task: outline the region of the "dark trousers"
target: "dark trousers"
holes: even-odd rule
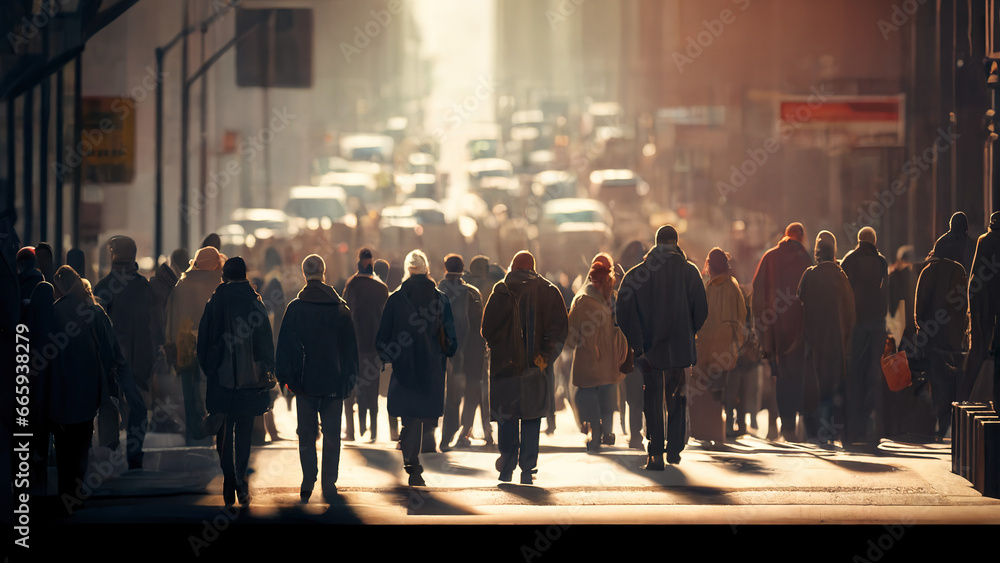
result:
[[[525,420],[511,419],[498,422],[498,446],[501,456],[501,474],[511,473],[518,465],[523,473],[535,473],[536,469],[539,451],[539,437],[541,425],[541,418]]]
[[[421,444],[425,434],[429,433],[433,437],[433,433],[437,423],[437,419],[425,419],[406,416],[401,417],[402,427],[399,434],[404,467],[407,473],[422,473],[422,468],[419,461],[419,455],[421,451]]]
[[[877,445],[884,432],[882,405],[883,376],[881,370],[881,358],[886,339],[886,331],[883,325],[857,325],[853,331],[850,364],[847,380],[847,438],[853,442],[864,442]]]
[[[928,347],[926,351],[928,366],[927,378],[930,384],[931,397],[934,411],[938,424],[937,437],[944,437],[950,426],[951,418],[952,402],[956,401],[958,384],[962,376],[962,368],[964,361],[964,353],[954,353]]]
[[[238,492],[244,494],[248,493],[247,472],[251,447],[251,437],[255,417],[251,415],[233,416],[228,414],[216,438],[216,444],[224,479],[224,496],[230,503],[234,494]]]
[[[177,371],[181,379],[184,400],[185,422],[185,435],[188,446],[203,445],[205,437],[202,435],[203,421],[206,415],[205,404],[205,380],[198,366],[194,366]]]
[[[101,405],[98,416],[98,427],[101,446],[117,449],[120,441],[119,434],[120,421],[124,418],[126,423],[126,453],[129,469],[141,469],[143,456],[142,450],[146,433],[148,429],[147,406],[142,394],[131,375],[127,372],[119,375],[118,381],[121,391],[121,397],[116,398],[117,402],[106,396]]]
[[[76,494],[77,487],[82,485],[86,472],[88,461],[88,456],[93,436],[93,420],[74,424],[61,424],[53,425],[54,444],[56,452],[58,476],[58,492],[61,498],[65,495],[72,497]]]
[[[354,419],[355,413],[355,407],[357,404],[357,389],[355,389],[347,396],[343,402],[343,410],[345,426],[344,431],[346,439],[350,440],[354,440],[355,436],[355,423]]]
[[[643,400],[648,442],[647,449],[648,455],[661,458],[664,451],[664,434],[666,430],[666,452],[671,453],[678,453],[683,450],[686,444],[686,424],[687,412],[685,390],[685,369],[655,370],[650,366],[643,369],[643,381],[644,385]],[[666,429],[664,423],[664,397],[666,401]]]
[[[300,462],[303,475],[301,491],[313,491],[318,472],[316,442],[321,426],[323,431],[322,458],[322,478],[321,483],[324,494],[334,491],[339,472],[339,464],[341,452],[341,413],[343,409],[343,400],[329,397],[312,397],[301,395],[296,395],[297,423]]]
[[[777,408],[781,421],[782,434],[786,440],[792,441],[796,440],[796,425],[797,415],[804,413],[803,403],[806,361],[805,347],[801,345],[788,354],[778,355],[770,359],[772,375],[776,376],[775,389]]]
[[[371,431],[370,435],[372,440],[376,438],[379,389],[379,383],[382,367],[376,353],[375,355],[362,356],[359,360],[359,372],[356,387],[356,400],[358,408],[358,426],[359,434],[364,434],[370,426]]]

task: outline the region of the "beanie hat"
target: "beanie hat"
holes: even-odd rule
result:
[[[210,246],[206,246],[197,251],[189,269],[190,270],[219,270],[222,263],[221,256],[218,250],[214,247]]]
[[[112,263],[134,263],[136,259],[137,250],[135,241],[128,236],[113,236],[109,242],[109,250]]]
[[[222,267],[223,275],[227,280],[236,281],[246,279],[247,269],[245,262],[241,257],[237,256],[238,257],[229,258]]]
[[[516,254],[512,260],[510,268],[511,271],[518,270],[534,270],[535,266],[535,261],[533,256],[528,250],[522,250]]]
[[[464,273],[464,262],[461,256],[457,254],[449,254],[444,261],[445,269],[447,273],[457,273],[459,274]]]
[[[600,253],[593,259],[588,275],[588,279],[596,284],[601,283],[612,276],[613,268],[613,263],[611,257],[605,253]]]

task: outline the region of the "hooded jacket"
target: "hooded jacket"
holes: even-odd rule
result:
[[[752,282],[753,291],[751,308],[762,351],[771,356],[789,354],[802,344],[803,318],[802,304],[795,296],[804,271],[813,265],[813,260],[801,242],[787,237],[776,246],[767,251],[761,259]]]
[[[914,312],[917,329],[916,343],[924,345],[933,350],[954,353],[960,353],[969,349],[969,332],[968,277],[964,268],[957,262],[938,256],[935,250],[918,277]]]
[[[287,306],[280,325],[276,358],[278,382],[297,394],[310,396],[346,398],[355,386],[358,372],[358,346],[351,311],[334,289],[318,280],[311,280]]]
[[[571,367],[572,382],[576,387],[587,388],[617,383],[626,376],[619,369],[626,360],[629,345],[624,335],[615,323],[612,305],[592,283],[587,282],[573,299],[568,317],[569,329],[565,347],[574,351]]]
[[[691,367],[698,362],[694,335],[702,328],[708,314],[707,297],[699,269],[672,245],[656,245],[646,256],[643,262],[628,271],[622,280],[616,304],[618,322],[637,358],[643,356],[656,371]]]
[[[851,335],[856,323],[854,294],[846,274],[835,261],[823,261],[805,271],[799,285],[797,294],[803,305],[805,342],[811,354],[822,394],[829,394],[838,385],[846,383],[847,356],[849,352]]]
[[[555,286],[532,270],[518,269],[508,273],[503,280],[495,285],[484,310],[482,333],[490,349],[490,407],[492,420],[523,419],[529,420],[546,416],[552,413],[554,406],[554,389],[553,363],[562,351],[568,332],[568,315],[562,295]]]
[[[737,281],[729,273],[712,277],[706,284],[706,294],[708,309],[708,314],[705,322],[698,334],[696,345],[698,362],[694,372],[701,372],[710,378],[716,374],[734,368],[741,348],[745,340],[746,308],[745,298]]]

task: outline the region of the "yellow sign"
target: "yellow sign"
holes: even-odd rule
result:
[[[78,144],[80,154],[83,158],[84,170],[84,182],[89,183],[129,183],[134,179],[135,165],[135,102],[130,98],[108,97],[84,97],[82,101],[82,134]]]

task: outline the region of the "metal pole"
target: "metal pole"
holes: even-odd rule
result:
[[[25,91],[22,119],[23,133],[23,181],[24,225],[22,240],[24,245],[32,245],[33,223],[33,136],[34,112],[33,102],[34,88],[30,88]]]
[[[50,123],[51,106],[50,99],[51,95],[50,91],[51,85],[50,77],[47,76],[41,83],[40,126],[39,135],[39,241],[46,241],[48,237],[48,151],[48,143]]]
[[[155,184],[155,211],[154,234],[154,256],[157,261],[163,254],[163,123],[163,82],[156,88],[155,99]],[[157,77],[162,80],[164,51],[158,47],[155,51]]]
[[[202,208],[199,213],[200,236],[204,237],[207,233],[206,220],[208,201],[205,191],[207,183],[207,120],[206,116],[207,110],[207,78],[202,78],[200,86],[200,125],[200,150],[199,189]],[[205,40],[208,26],[202,26],[201,43],[201,52],[202,66],[205,61]]]
[[[181,107],[181,131],[180,172],[181,176],[180,183],[181,196],[180,211],[180,239],[182,248],[189,248],[189,211],[188,180],[189,169],[188,156],[189,112],[189,87],[187,82],[188,62],[188,35],[185,33],[182,46],[181,79],[182,90]],[[185,27],[188,23],[188,1],[184,0],[183,18]]]
[[[7,209],[12,210],[16,207],[16,149],[15,151],[16,137],[15,130],[16,113],[15,108],[16,98],[8,98],[6,102],[6,112],[7,116],[6,125],[7,129],[6,133],[7,147]]]
[[[74,126],[73,145],[78,147],[82,137],[82,55],[78,55],[75,60],[74,69]],[[82,180],[82,162],[73,168],[74,170],[72,206],[72,247],[77,249],[81,247],[80,234],[80,222],[79,217],[81,210]],[[82,159],[82,154],[77,156]]]
[[[57,74],[56,87],[56,108],[55,155],[56,162],[55,187],[55,226],[54,243],[55,265],[62,265],[64,261],[63,220],[64,206],[63,180],[64,160],[64,153],[63,149],[64,137],[65,113],[64,109],[65,99],[64,93],[65,87],[64,68],[60,68]]]

